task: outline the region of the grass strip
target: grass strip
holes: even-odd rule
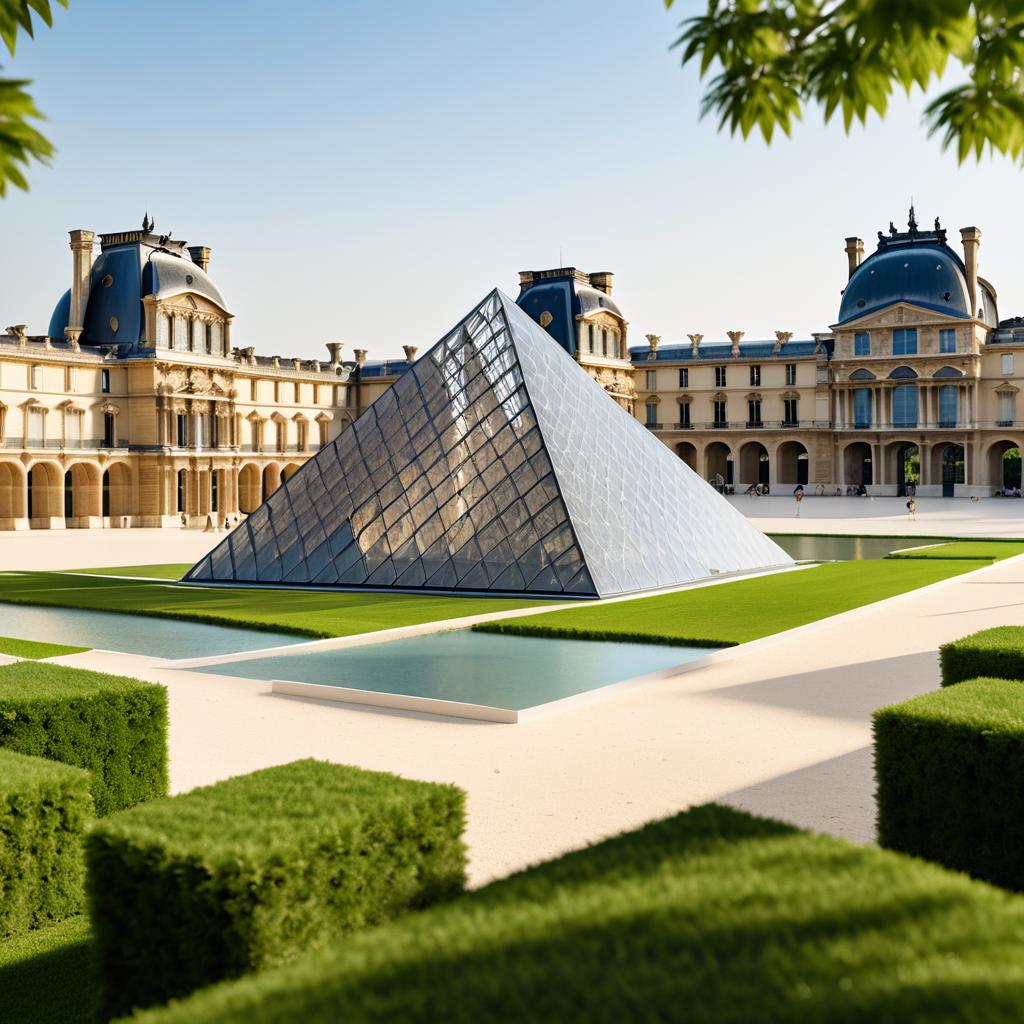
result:
[[[188,586],[55,572],[0,574],[0,602],[26,605],[65,607],[166,618],[320,638],[341,636],[514,609],[549,606],[559,599],[523,599],[289,589],[286,598],[282,590]]]
[[[69,574],[140,578],[155,578],[176,581],[181,579],[192,567],[192,563],[161,563],[143,565],[62,570]]]
[[[37,660],[85,652],[92,648],[65,645],[12,638],[0,637],[0,654],[26,659]]]
[[[1024,542],[1011,542],[995,540],[975,540],[954,542],[931,547],[893,552],[887,557],[894,559],[985,559],[992,561],[1008,558],[1024,553]]]
[[[401,1021],[405,1024],[476,1024],[481,1021],[601,1022],[685,1020],[689,1023],[869,1021],[889,1024],[1018,1021],[1024,992],[1024,900],[955,873],[882,850],[809,833],[711,804],[535,867],[449,903],[352,936],[284,967],[202,990],[188,1000],[136,1016],[136,1024],[365,1024]]]
[[[700,646],[728,646],[764,637],[923,587],[990,564],[987,560],[949,559],[877,559],[823,564],[819,566],[619,602],[584,606],[473,626],[473,630],[508,634]]]
[[[80,915],[57,924],[0,942],[0,1019],[19,1024],[96,1024],[99,1020],[99,982],[95,964],[88,916]]]

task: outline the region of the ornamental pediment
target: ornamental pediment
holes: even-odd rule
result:
[[[199,396],[220,397],[224,398],[233,397],[235,393],[227,376],[219,372],[193,366],[173,366],[169,364],[157,364],[161,377],[158,387],[163,393],[176,393]]]
[[[907,302],[900,302],[832,328],[837,331],[861,331],[873,328],[887,328],[907,326],[920,326],[926,324],[964,324],[964,318],[946,314]]]

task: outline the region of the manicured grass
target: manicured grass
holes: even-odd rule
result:
[[[94,962],[90,928],[87,916],[81,915],[55,925],[0,942],[0,1020],[14,1024],[96,1024],[99,1020],[99,982]]]
[[[475,626],[476,630],[512,634],[689,645],[729,646],[773,634],[953,577],[989,564],[987,560],[879,559],[836,563],[628,601],[568,609]]]
[[[64,645],[11,638],[0,637],[0,654],[26,659],[36,660],[84,652],[91,648]]]
[[[1005,541],[984,539],[972,541],[960,541],[933,546],[901,552],[894,552],[888,556],[895,559],[977,559],[1000,560],[1024,553],[1024,542],[1020,541],[1009,542]]]
[[[965,680],[981,677],[990,677],[1012,680],[1024,680],[1024,626],[1000,626],[979,631],[941,645],[939,651],[943,686],[949,686]]]
[[[710,804],[539,866],[446,904],[358,934],[285,967],[203,990],[186,1001],[137,1016],[135,1024],[370,1024],[475,1024],[486,1021],[571,1022],[796,1022],[1007,1022],[1019,1020],[1024,991],[1024,900],[959,875],[873,847],[857,846]]]
[[[164,579],[176,581],[181,579],[188,570],[192,568],[192,563],[162,563],[143,565],[64,570],[72,574],[93,574],[106,576],[152,578]]]
[[[42,572],[0,574],[0,602],[68,607],[175,618],[257,630],[276,631],[315,637],[344,636],[395,627],[520,608],[557,604],[557,599],[540,600],[382,593],[279,590],[186,586],[162,583],[92,577],[68,573]]]

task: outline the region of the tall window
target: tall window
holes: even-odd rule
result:
[[[328,443],[328,420],[318,420],[319,438],[319,447],[322,448]]]
[[[872,410],[871,405],[871,390],[867,388],[855,388],[854,393],[854,427],[862,429],[871,427]]]
[[[798,424],[798,400],[794,398],[784,399],[784,425],[793,426]]]
[[[747,426],[762,426],[761,409],[761,399],[750,399],[748,402],[748,417]]]
[[[956,427],[958,418],[958,389],[956,385],[944,385],[939,390],[939,418],[941,427]]]
[[[101,392],[106,394],[110,392],[110,369],[101,369]]]
[[[679,368],[679,388],[688,388],[689,384],[688,379],[688,368]]]
[[[727,413],[725,400],[714,400],[713,405],[714,426],[723,427],[727,425]]]
[[[42,367],[38,365],[31,365],[29,373],[29,386],[31,390],[40,390],[42,387]]]
[[[176,510],[184,513],[186,504],[186,470],[179,470],[177,474],[176,497]]]
[[[691,426],[690,402],[681,402],[679,405],[679,424],[681,427],[688,428]]]
[[[755,387],[760,387],[761,383],[761,367],[758,365],[751,365],[749,368],[750,386]]]
[[[916,328],[899,328],[893,330],[893,355],[912,355],[917,354],[918,348],[918,337]]]
[[[588,324],[588,352],[592,355],[595,350],[594,339],[595,329],[593,324]]]
[[[645,376],[647,390],[655,390],[657,387],[657,370],[647,370]]]
[[[608,356],[608,348],[607,344],[608,338],[608,334],[607,329],[602,328],[601,333],[601,352],[602,356]]]
[[[1001,356],[1001,373],[1005,376],[1011,376],[1014,371],[1014,359],[1012,353],[1006,353]]]
[[[893,395],[893,426],[912,427],[917,426],[917,385],[905,385],[895,388]]]
[[[1000,393],[998,396],[998,414],[999,426],[1008,426],[1012,425],[1015,417],[1014,402],[1014,395],[1011,393]]]
[[[257,380],[254,378],[250,378],[250,401],[257,401]]]
[[[854,357],[868,356],[871,354],[870,349],[870,336],[869,332],[856,332],[854,338]]]
[[[104,414],[104,434],[103,443],[104,447],[111,448],[115,446],[115,417],[113,413],[108,412]]]
[[[33,407],[28,410],[28,419],[27,442],[29,447],[36,448],[44,447],[45,435],[45,410]]]
[[[940,353],[956,353],[956,329],[948,328],[950,329],[940,329],[939,334],[939,349]]]
[[[207,354],[213,354],[213,332],[211,323],[205,323],[205,350]]]
[[[285,451],[287,442],[287,425],[283,422],[278,422],[276,425],[276,433],[277,451]]]
[[[254,419],[255,420],[250,421],[251,439],[251,446],[253,451],[260,451],[260,441],[261,425],[259,421]]]
[[[210,506],[211,512],[217,512],[219,501],[219,471],[213,470],[210,475]]]
[[[785,370],[785,378],[787,386],[796,386],[797,371],[797,367],[795,363],[787,363]]]
[[[188,347],[188,322],[184,317],[173,315],[171,321],[173,332],[174,349],[180,351],[187,351]]]
[[[301,384],[295,381],[294,386],[294,403],[298,405],[301,401]]]
[[[66,371],[66,391],[69,393],[76,391],[78,384],[78,368],[74,366],[69,366]]]
[[[721,388],[726,386],[727,378],[727,368],[724,366],[715,366],[715,386]]]
[[[657,424],[657,412],[658,408],[657,403],[652,401],[647,403],[646,404],[646,425],[649,427],[655,427]]]
[[[176,443],[179,448],[187,447],[188,441],[188,429],[187,416],[184,414],[178,414],[176,417]]]
[[[65,445],[69,448],[80,448],[82,439],[82,428],[83,412],[74,409],[65,411]]]

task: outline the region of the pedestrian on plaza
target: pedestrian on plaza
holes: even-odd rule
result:
[[[793,493],[796,504],[796,516],[800,517],[801,502],[802,502],[804,495],[804,488],[802,484],[798,484]]]
[[[906,504],[909,516],[912,520],[916,521],[916,498],[912,495]]]

